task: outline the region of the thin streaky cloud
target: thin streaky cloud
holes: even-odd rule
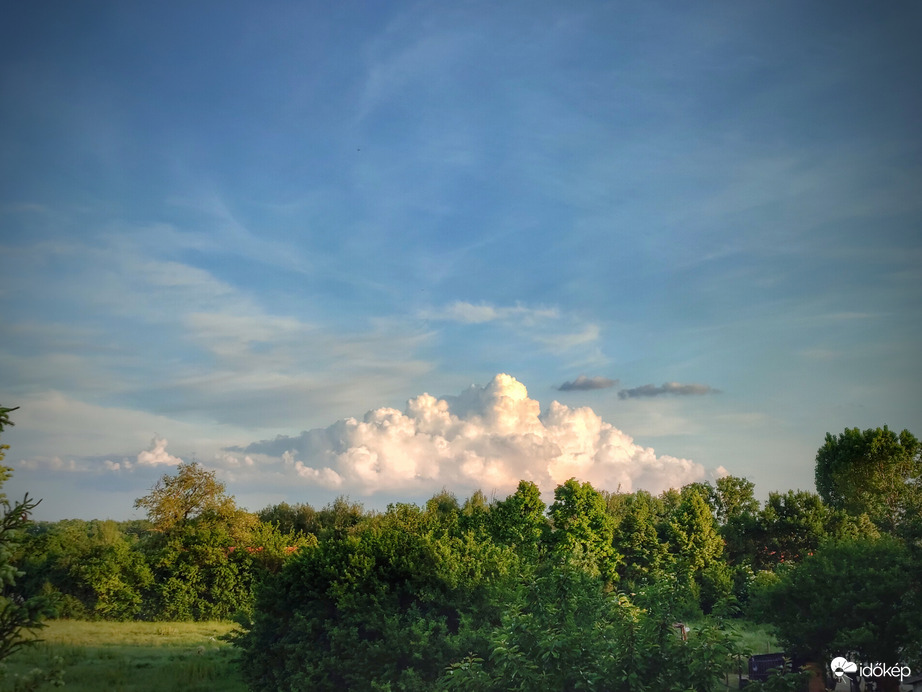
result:
[[[604,389],[614,387],[619,384],[619,380],[615,379],[614,380],[600,376],[587,377],[584,375],[579,375],[574,381],[567,381],[557,387],[558,391],[582,391]]]
[[[491,322],[517,320],[526,323],[544,319],[555,319],[560,316],[556,308],[531,308],[518,304],[511,306],[497,306],[484,302],[476,304],[465,301],[456,301],[440,309],[425,310],[420,313],[421,317],[435,321],[445,321],[466,324],[477,324]]]
[[[721,393],[721,391],[704,384],[683,384],[676,382],[668,382],[658,387],[652,384],[649,384],[634,388],[620,390],[618,393],[620,399],[638,398],[647,397],[656,397],[665,395],[686,396],[713,394]]]

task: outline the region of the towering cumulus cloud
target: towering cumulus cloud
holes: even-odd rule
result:
[[[520,479],[531,480],[547,491],[571,477],[589,481],[597,488],[630,490],[641,488],[656,492],[704,478],[704,468],[689,460],[656,455],[652,449],[636,445],[631,437],[604,421],[591,408],[570,408],[555,401],[542,414],[539,402],[530,398],[524,385],[509,375],[499,374],[483,387],[473,386],[457,396],[439,398],[424,394],[410,400],[403,412],[387,407],[369,411],[361,421],[351,418],[292,437],[281,437],[233,450],[279,457],[303,479],[328,487],[366,494],[378,491],[426,492],[442,488],[512,492]]]

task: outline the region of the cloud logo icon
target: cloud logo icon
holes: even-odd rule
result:
[[[830,665],[832,672],[837,678],[841,678],[844,674],[856,672],[858,667],[856,663],[849,661],[843,657],[838,657],[833,659]]]

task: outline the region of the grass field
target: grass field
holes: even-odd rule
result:
[[[13,690],[13,675],[22,675],[37,667],[47,668],[55,656],[63,658],[65,690],[71,692],[247,692],[232,662],[235,653],[231,646],[219,638],[235,627],[232,623],[219,622],[179,623],[137,622],[88,622],[60,620],[48,622],[48,627],[40,631],[42,642],[10,657],[6,662],[7,672],[0,690]]]

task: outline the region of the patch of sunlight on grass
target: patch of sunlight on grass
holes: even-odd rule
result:
[[[22,674],[36,667],[46,667],[56,655],[64,660],[66,689],[75,692],[175,692],[179,690],[191,692],[246,692],[233,663],[235,652],[221,637],[237,627],[231,622],[92,622],[57,620],[38,632],[41,642],[18,653],[6,660],[8,671],[6,685],[0,683],[0,691],[10,689],[13,674]]]

